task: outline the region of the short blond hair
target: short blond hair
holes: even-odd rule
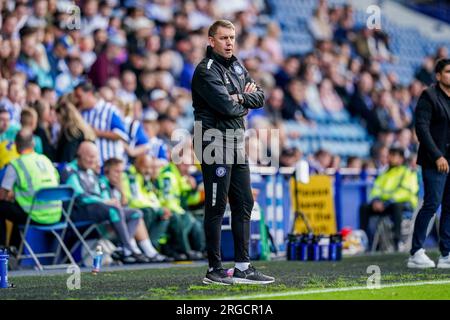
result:
[[[208,34],[209,37],[215,37],[213,36],[217,33],[217,29],[220,27],[228,28],[231,29],[235,30],[233,23],[228,20],[217,20],[209,27]]]
[[[20,122],[22,127],[28,127],[37,125],[38,119],[37,111],[31,108],[27,107],[28,108],[24,108],[21,112]]]

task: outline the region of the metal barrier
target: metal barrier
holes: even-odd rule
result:
[[[252,181],[252,188],[257,189],[259,191],[256,199],[261,208],[275,245],[278,252],[286,252],[286,239],[292,228],[293,222],[292,202],[290,180],[294,173],[295,168],[251,167]],[[359,220],[359,206],[368,201],[368,195],[373,184],[374,179],[378,174],[378,170],[363,170],[342,169],[338,170],[329,170],[324,173],[334,178],[334,200],[337,229],[339,230],[345,227],[350,227],[354,229],[359,229],[360,225]]]

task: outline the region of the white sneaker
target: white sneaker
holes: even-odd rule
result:
[[[410,268],[417,268],[421,269],[430,268],[434,268],[435,266],[435,262],[428,257],[425,253],[425,249],[420,249],[412,256],[408,259],[407,267]]]
[[[445,257],[440,256],[438,261],[437,268],[445,269],[449,269],[450,267],[450,255],[448,255]]]

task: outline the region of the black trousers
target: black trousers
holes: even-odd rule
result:
[[[6,246],[6,220],[13,222],[13,227],[9,244],[11,246],[19,247],[21,240],[19,232],[18,225],[25,224],[28,218],[28,214],[22,209],[18,203],[14,202],[4,201],[0,201],[0,246]],[[32,224],[38,224],[32,221],[31,221]]]
[[[203,161],[201,165],[202,169],[205,191],[205,206],[204,225],[206,241],[206,248],[208,256],[209,267],[216,268],[222,267],[220,247],[221,241],[221,231],[222,221],[228,199],[231,208],[232,230],[234,245],[235,262],[249,262],[250,219],[254,201],[251,189],[250,176],[250,172],[248,162],[240,164],[235,161],[231,164],[220,164],[218,163],[208,164]]]
[[[382,212],[374,212],[371,204],[365,204],[360,207],[360,225],[361,229],[368,233],[369,218],[374,215],[378,215],[380,216],[384,215],[388,215],[392,218],[394,225],[393,229],[394,237],[394,242],[397,244],[401,239],[401,225],[403,217],[403,214],[407,207],[404,203],[391,203],[384,208],[386,209]],[[369,238],[370,244],[372,241],[371,236]]]

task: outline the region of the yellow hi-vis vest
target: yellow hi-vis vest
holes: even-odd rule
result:
[[[408,167],[403,165],[395,167],[389,169],[385,172],[378,176],[374,183],[373,189],[370,194],[370,200],[379,199],[382,201],[390,201],[398,203],[402,203],[409,202],[413,209],[417,207],[419,186],[417,173],[409,169]]]
[[[59,185],[59,175],[52,163],[47,157],[33,152],[33,153],[21,155],[18,159],[13,160],[11,163],[17,175],[17,179],[14,185],[14,192],[16,201],[26,213],[30,215],[32,220],[41,224],[52,224],[60,221],[62,213],[62,201],[53,201],[47,202],[35,201],[33,208],[32,208],[34,193],[40,189],[46,187],[55,187]]]

